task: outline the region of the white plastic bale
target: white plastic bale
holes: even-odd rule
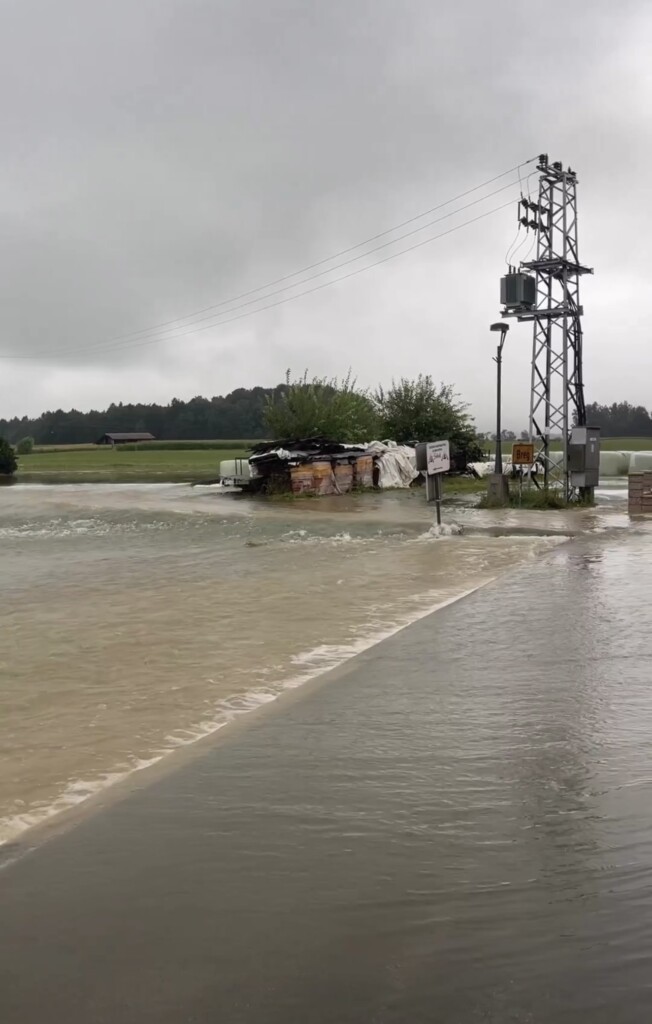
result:
[[[648,472],[652,471],[652,451],[631,452],[629,471],[630,473],[639,472]]]
[[[229,460],[221,461],[219,465],[219,473],[221,478],[235,478],[246,479],[253,475],[248,460],[244,459],[238,459],[236,460]]]
[[[602,451],[600,454],[600,477],[618,477],[627,475],[629,470],[630,458],[631,453],[620,451]]]

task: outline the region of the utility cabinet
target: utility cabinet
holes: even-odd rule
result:
[[[574,426],[571,431],[568,451],[570,478],[571,486],[579,488],[589,488],[598,486],[599,482],[600,460],[600,431],[598,427]]]

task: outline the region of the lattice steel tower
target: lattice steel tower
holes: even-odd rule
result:
[[[536,259],[520,264],[520,273],[511,268],[507,277],[508,287],[503,290],[504,316],[515,316],[520,321],[533,321],[533,343],[529,424],[530,438],[535,442],[537,460],[542,471],[544,487],[561,485],[567,498],[572,492],[569,459],[570,430],[575,425],[586,426],[582,354],[582,308],[579,295],[579,278],[593,270],[579,263],[577,224],[577,177],[575,172],[558,162],[550,164],[547,155],[541,155],[537,167],[540,172],[538,202],[523,198],[519,202],[525,211],[519,223],[536,232]],[[561,439],[562,453],[551,451],[551,441]],[[528,279],[527,271],[534,273],[534,294],[532,278]]]

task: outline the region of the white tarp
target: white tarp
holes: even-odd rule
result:
[[[409,488],[412,483],[419,475],[416,469],[416,452],[414,448],[408,446],[398,445],[392,441],[373,441],[367,447],[367,452],[373,455],[379,470],[379,477],[378,484],[381,489],[394,488]]]
[[[467,468],[475,473],[478,477],[483,478],[495,472],[495,460],[493,457],[491,460],[469,463]],[[502,462],[502,470],[503,474],[510,475],[513,469],[511,456],[504,456]]]
[[[490,461],[474,462],[468,464],[468,468],[479,477],[483,478],[494,472],[495,464],[495,460]],[[511,471],[511,465],[503,461],[502,466],[503,473]]]

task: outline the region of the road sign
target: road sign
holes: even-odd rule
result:
[[[533,465],[535,460],[534,451],[534,444],[530,442],[519,442],[512,445],[512,464],[529,466]]]
[[[427,444],[427,471],[428,475],[432,475],[446,472],[450,470],[450,446],[449,441],[445,441],[431,442]]]

